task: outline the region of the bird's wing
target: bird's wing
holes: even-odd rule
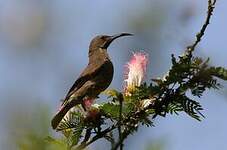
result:
[[[99,65],[101,64],[88,64],[88,65],[84,70],[79,77],[75,82],[68,92],[66,96],[66,98],[65,98],[63,103],[67,102],[71,95],[80,88],[81,88],[82,85],[86,83],[86,82],[94,77],[101,69],[103,64]]]

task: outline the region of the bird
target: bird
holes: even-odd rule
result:
[[[87,108],[83,105],[85,105],[83,102],[87,99],[94,99],[98,97],[98,95],[108,87],[112,81],[114,72],[114,68],[107,51],[107,49],[112,42],[116,39],[120,37],[127,36],[131,36],[134,34],[126,33],[122,33],[111,36],[107,35],[99,35],[92,39],[89,46],[89,50],[88,54],[89,60],[87,67],[85,68],[69,90],[64,99],[59,110],[56,114],[51,121],[51,125],[53,129],[56,129],[62,120],[69,110],[75,106],[80,105],[85,109]]]

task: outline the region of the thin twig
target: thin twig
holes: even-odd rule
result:
[[[111,147],[114,147],[115,143],[115,141],[113,137],[112,133],[111,131],[109,135],[105,135],[104,138],[111,143]]]
[[[203,36],[204,35],[208,25],[210,23],[210,19],[213,13],[215,7],[216,1],[217,0],[208,0],[208,7],[206,19],[200,31],[197,33],[195,42],[191,45],[187,47],[187,49],[190,53],[194,51],[195,48],[201,40]]]
[[[115,146],[110,149],[113,150],[117,150],[119,146],[121,149],[121,146],[124,141],[130,133],[130,131],[125,131],[124,133],[115,145]]]
[[[122,139],[122,132],[121,128],[122,116],[122,111],[123,103],[122,105],[123,101],[123,96],[121,93],[119,96],[119,106],[120,104],[119,108],[120,106],[119,113],[119,122],[118,129],[119,135],[119,139]],[[123,143],[124,142],[120,143],[120,150],[123,150]]]
[[[106,134],[117,128],[116,124],[115,126],[114,124],[113,126],[104,130],[98,134],[94,136],[91,140],[86,143],[81,144],[75,149],[79,150],[83,149],[91,144],[97,140],[104,137]]]
[[[85,144],[90,138],[91,134],[91,130],[93,129],[89,128],[86,130],[86,133],[84,139],[81,143],[81,145]]]

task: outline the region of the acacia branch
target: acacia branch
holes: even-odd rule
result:
[[[207,15],[204,23],[200,31],[197,33],[195,42],[191,45],[187,47],[187,49],[189,52],[193,52],[195,48],[201,40],[203,36],[204,35],[208,25],[209,25],[211,17],[213,13],[215,7],[216,1],[217,0],[208,0],[208,6]]]
[[[82,143],[75,149],[80,150],[81,150],[85,148],[94,142],[101,138],[105,137],[107,134],[108,133],[117,128],[117,126],[115,125],[111,126],[113,127],[108,128],[101,132],[97,134],[89,141],[85,143]]]
[[[119,146],[121,150],[122,147],[121,146],[124,141],[130,133],[131,132],[125,132],[123,133],[125,134],[121,135],[121,138],[119,138],[118,142],[114,145],[115,146],[110,149],[112,150],[117,150]]]

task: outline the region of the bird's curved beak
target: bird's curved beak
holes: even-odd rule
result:
[[[116,39],[123,36],[133,36],[133,34],[127,33],[119,33],[121,34],[112,35],[114,36],[109,36],[109,38],[104,45],[103,48],[108,48],[109,45]]]

